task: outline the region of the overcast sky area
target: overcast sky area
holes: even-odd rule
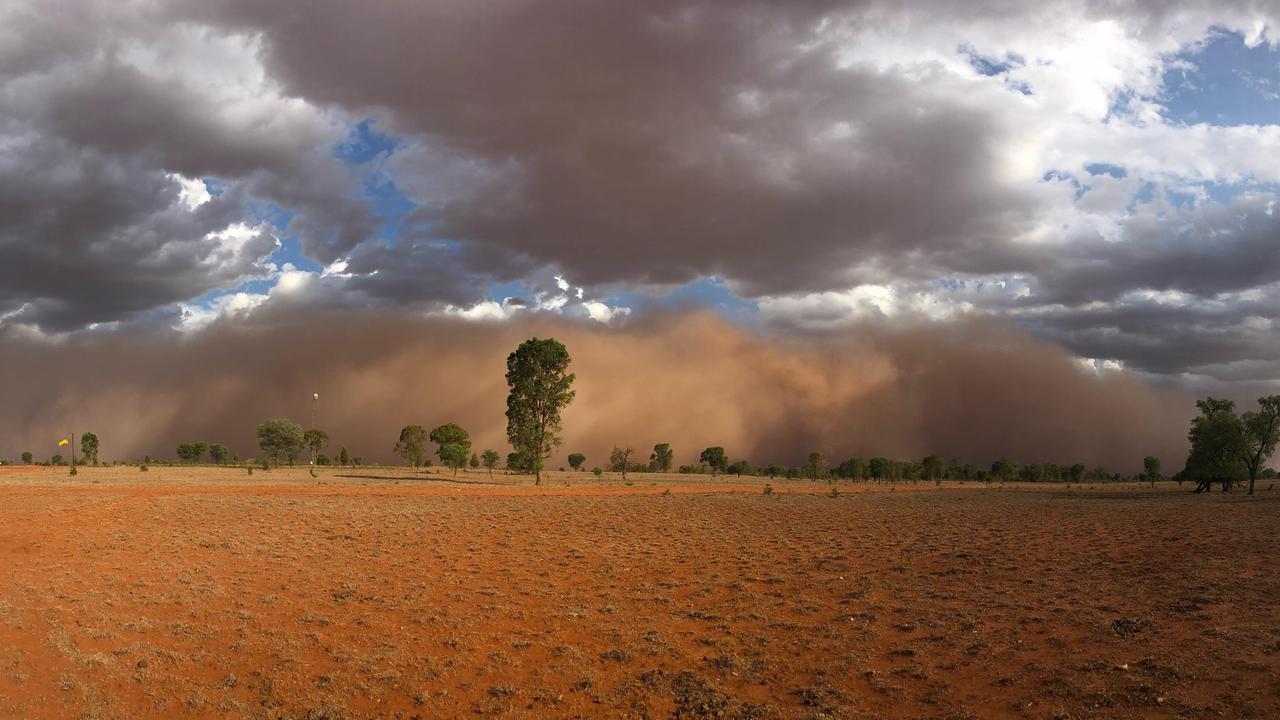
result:
[[[459,316],[486,323],[537,312],[619,325],[671,306],[705,308],[763,333],[838,331],[867,323],[947,323],[1001,317],[1099,367],[1120,368],[1149,382],[1218,392],[1280,385],[1280,46],[1280,6],[1262,2],[622,2],[230,0],[0,2],[0,335],[53,342],[80,334],[193,334],[269,311],[371,310]]]

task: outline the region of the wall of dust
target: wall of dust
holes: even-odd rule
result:
[[[811,449],[827,447],[836,459],[877,454],[916,459],[930,452],[984,464],[1003,454],[1023,461],[1082,462],[1135,473],[1144,455],[1157,454],[1170,471],[1182,466],[1193,399],[1182,391],[1153,388],[1126,374],[1088,375],[1063,348],[1035,341],[1015,327],[986,320],[902,327],[869,326],[823,335],[771,335],[741,327],[706,312],[652,314],[614,328],[542,315],[488,323],[386,314],[313,314],[306,317],[260,317],[180,337],[171,334],[72,338],[59,343],[9,337],[0,340],[0,457],[15,459],[24,449],[48,459],[60,434],[93,430],[101,437],[103,460],[172,456],[177,443],[197,439],[226,443],[241,458],[257,453],[254,429],[262,419],[283,416],[328,430],[333,444],[371,461],[395,461],[391,449],[402,425],[458,422],[472,433],[475,449],[494,448],[505,456],[505,356],[527,336],[555,336],[571,350],[577,400],[564,412],[564,445],[550,463],[557,468],[569,452],[584,451],[589,466],[603,464],[612,445],[633,445],[643,458],[655,442],[671,442],[678,463],[694,462],[703,446],[724,445],[733,459],[799,464]]]

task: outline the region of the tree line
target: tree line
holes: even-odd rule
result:
[[[988,482],[1106,482],[1127,479],[1120,474],[1082,464],[1024,463],[1001,457],[987,468],[930,454],[918,461],[877,456],[868,458],[853,457],[831,465],[828,450],[814,450],[800,467],[772,463],[758,466],[743,458],[732,462],[723,446],[709,446],[699,454],[698,463],[678,466],[679,473],[750,475],[798,479],[894,482],[954,480]],[[532,473],[538,485],[547,460],[562,443],[561,411],[575,398],[569,352],[559,340],[532,338],[523,342],[507,357],[507,439],[513,450],[506,457],[507,472]],[[1233,401],[1209,397],[1195,403],[1200,414],[1192,420],[1188,436],[1190,447],[1185,466],[1172,479],[1194,481],[1197,494],[1219,484],[1224,491],[1246,482],[1251,495],[1258,479],[1276,478],[1276,471],[1266,467],[1280,439],[1280,394],[1258,398],[1258,408],[1237,415]],[[485,467],[491,476],[501,457],[495,449],[474,452],[468,431],[450,421],[428,431],[421,424],[404,425],[391,450],[412,468],[429,467],[432,453],[444,468]],[[323,429],[307,429],[288,419],[276,417],[256,427],[262,466],[292,464],[306,451],[311,465],[361,465],[363,460],[343,447],[332,457],[323,454],[330,437]],[[671,472],[675,454],[670,442],[656,443],[646,463],[631,446],[614,446],[605,466],[617,473]],[[195,441],[179,444],[175,455],[184,463],[240,463],[225,444]],[[98,464],[99,438],[88,431],[80,437],[81,462]],[[1142,459],[1142,472],[1126,478],[1154,482],[1162,478],[1159,458],[1150,455]],[[569,453],[568,463],[576,472],[584,469],[587,458],[582,452]],[[24,451],[21,461],[31,465],[34,456]],[[62,464],[62,455],[53,455],[49,464]],[[592,469],[597,476],[604,471],[598,466]]]

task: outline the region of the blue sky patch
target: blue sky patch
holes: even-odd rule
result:
[[[1207,123],[1222,126],[1280,124],[1280,52],[1263,42],[1252,48],[1246,46],[1242,34],[1221,30],[1212,33],[1206,41],[1175,55],[1171,67],[1164,73],[1162,94],[1159,99],[1165,106],[1164,116],[1170,121],[1187,124]]]
[[[334,147],[334,156],[351,164],[364,164],[384,154],[389,155],[398,147],[398,140],[392,136],[373,130],[376,118],[367,118],[355,126],[347,136]]]

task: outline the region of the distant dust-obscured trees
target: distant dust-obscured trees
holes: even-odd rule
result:
[[[99,438],[94,432],[84,432],[80,438],[82,460],[84,464],[98,465],[99,443]]]
[[[401,431],[399,437],[393,448],[393,452],[413,468],[422,467],[426,460],[427,454],[426,444],[428,440],[428,432],[420,425],[406,425]]]
[[[1200,493],[1210,489],[1213,483],[1220,483],[1225,492],[1240,480],[1248,479],[1248,493],[1253,495],[1256,481],[1280,440],[1280,394],[1258,398],[1259,410],[1236,415],[1233,401],[1209,397],[1195,403],[1201,414],[1192,420],[1188,436],[1191,446],[1186,464],[1180,476],[1198,482],[1195,492]]]
[[[571,359],[564,345],[553,338],[541,339],[535,337],[523,342],[508,358],[506,379],[510,389],[507,402],[508,439],[525,469],[535,472],[535,484],[540,484],[541,472],[545,461],[560,443],[561,410],[573,400],[575,393],[570,388],[575,378],[574,374],[566,372]]]
[[[654,446],[653,451],[650,456],[650,471],[657,472],[665,473],[670,472],[672,466],[674,453],[669,443],[659,443]]]
[[[628,446],[623,448],[614,447],[610,455],[609,464],[611,471],[620,472],[623,480],[626,481],[626,474],[630,464],[630,459],[634,451],[632,447]]]
[[[585,454],[579,453],[570,453],[567,458],[569,465],[576,471],[581,471],[586,458]]]
[[[304,432],[302,426],[286,418],[278,418],[265,421],[257,427],[257,434],[259,446],[267,458],[278,465],[286,463],[293,464],[297,456],[304,447]]]
[[[229,456],[229,449],[226,445],[219,443],[213,443],[209,445],[209,454],[211,462],[215,464],[225,464]]]
[[[490,449],[485,449],[481,455],[481,459],[484,466],[488,471],[490,479],[492,478],[493,469],[496,467],[500,457],[497,451]]]
[[[724,448],[721,446],[712,446],[703,450],[699,457],[699,462],[709,468],[713,475],[727,471],[728,467],[728,458]]]
[[[443,465],[453,469],[455,477],[459,468],[464,467],[467,462],[471,448],[471,442],[468,433],[455,423],[448,423],[434,428],[429,435],[430,440],[438,444],[437,455]]]
[[[34,458],[33,454],[29,451],[24,451],[21,455],[21,459],[23,464],[29,465],[33,463]]]
[[[329,441],[329,436],[325,431],[313,428],[306,430],[303,434],[303,442],[310,455],[310,460],[311,464],[316,464],[318,458]]]
[[[176,449],[176,454],[180,462],[191,464],[200,463],[208,448],[208,443],[203,440],[179,444]]]
[[[1148,456],[1143,459],[1143,473],[1145,478],[1150,482],[1154,489],[1155,482],[1160,478],[1160,469],[1161,467],[1159,458],[1152,456]]]

